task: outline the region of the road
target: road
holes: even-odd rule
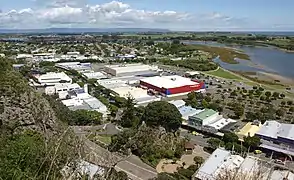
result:
[[[129,177],[130,178],[134,180],[146,180],[151,179],[157,176],[157,174],[156,170],[143,162],[137,156],[131,155],[127,157],[122,156],[115,153],[111,153],[106,149],[100,146],[86,138],[86,131],[82,128],[77,127],[73,127],[74,130],[77,135],[83,140],[85,147],[85,151],[86,151],[91,162],[101,166],[112,167],[114,166],[115,169],[119,171],[123,171],[127,173]],[[101,128],[109,126],[109,124],[107,125],[102,125],[95,128]]]
[[[102,58],[103,57],[105,56],[105,53],[99,44],[95,43],[95,46],[98,47],[96,48],[100,50]]]
[[[198,145],[204,147],[206,147],[210,145],[207,142],[208,138],[205,138],[201,135],[192,135],[190,132],[189,134],[187,130],[181,129],[180,136],[184,138],[186,137],[190,138],[190,142],[194,143],[192,144]]]

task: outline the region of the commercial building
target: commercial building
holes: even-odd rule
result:
[[[237,179],[252,179],[267,180],[270,176],[271,170],[270,172],[271,166],[265,162],[262,161],[255,157],[249,156],[245,158],[239,155],[235,155],[229,151],[221,148],[217,148],[212,154],[196,172],[193,176],[193,180],[218,180],[221,176],[223,180],[224,177],[234,177]]]
[[[254,122],[248,122],[245,126],[240,129],[238,133],[237,131],[237,134],[243,137],[251,136],[249,137],[251,137],[255,135],[256,133],[257,132],[258,132],[261,127],[261,126],[260,122],[252,123]]]
[[[244,158],[238,155],[234,155],[229,151],[219,148],[217,148],[205,162],[198,170],[194,175],[193,178],[195,180],[215,180],[224,173],[230,172],[231,171],[233,172],[237,170],[241,165],[244,160]]]
[[[37,86],[53,86],[57,84],[63,84],[67,83],[71,84],[72,83],[72,79],[67,75],[63,72],[56,73],[54,72],[50,72],[48,73],[39,75],[35,75],[35,79],[36,78],[38,82],[34,82],[34,85]]]
[[[157,66],[153,66],[142,64],[138,63],[140,64],[132,64],[114,65],[109,65],[105,66],[104,71],[109,74],[115,76],[133,76],[142,74],[153,73],[157,71],[158,69],[158,67]]]
[[[237,122],[235,121],[236,120],[223,118],[223,116],[218,113],[220,112],[217,112],[211,109],[205,109],[199,113],[191,116],[189,116],[188,122],[188,126],[193,127],[208,127],[212,129],[210,130],[219,130],[223,128],[229,124]]]
[[[205,109],[204,111],[200,112],[200,113],[190,117],[189,120],[190,124],[197,126],[205,126],[210,124],[214,122],[222,117],[219,113],[211,109]]]
[[[191,80],[191,79],[175,75],[171,76],[157,76],[145,78],[140,80],[140,85],[161,93],[167,96],[182,95],[186,94],[193,91],[204,91],[205,89],[205,83],[203,82],[198,82]]]
[[[186,105],[185,101],[181,100],[173,100],[175,101],[170,101],[168,102],[176,106],[181,114],[182,115],[182,119],[186,120],[187,121],[191,115],[192,116],[193,116],[200,113],[200,112],[205,111],[201,109],[197,109],[190,107],[192,106],[186,106],[185,103]],[[187,122],[183,122],[184,125]]]
[[[294,173],[290,171],[286,170],[274,170],[271,175],[269,179],[270,180],[294,180]]]
[[[276,121],[266,121],[262,126],[258,132],[255,134],[262,139],[261,140],[262,144],[260,146],[260,147],[274,151],[294,156],[294,125],[290,124],[280,123]]]

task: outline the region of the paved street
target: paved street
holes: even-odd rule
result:
[[[202,137],[204,136],[199,135],[195,136],[197,135],[193,135],[190,133],[188,133],[188,131],[183,129],[182,128],[180,133],[181,137],[189,137],[191,142],[196,145],[202,146],[203,147],[207,147],[208,145],[207,140],[209,139],[207,138]]]
[[[85,149],[88,154],[89,154],[88,159],[91,159],[91,163],[92,162],[98,165],[103,166],[111,167],[115,166],[115,169],[119,171],[123,171],[127,173],[130,178],[134,180],[147,180],[153,178],[157,176],[157,174],[156,170],[143,162],[136,156],[132,155],[128,157],[124,157],[120,155],[113,153],[109,152],[107,149],[103,148],[95,143],[86,138],[87,130],[90,127],[83,127],[83,128],[75,126],[73,128],[75,132],[83,141],[85,145]],[[108,125],[95,126],[94,128],[100,129],[102,128],[107,129],[108,126],[116,129],[114,125],[114,127],[110,124],[106,124]]]

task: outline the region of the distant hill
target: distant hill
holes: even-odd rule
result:
[[[14,34],[18,33],[23,34],[29,34],[33,33],[44,34],[50,33],[50,34],[54,33],[55,34],[62,33],[71,34],[90,33],[135,33],[154,32],[162,32],[162,33],[166,32],[170,32],[170,30],[166,29],[146,28],[48,28],[46,29],[0,29],[0,34]]]

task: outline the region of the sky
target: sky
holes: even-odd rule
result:
[[[294,31],[294,0],[194,0],[118,0],[114,1],[108,0],[0,0],[0,29],[31,29],[54,28],[161,28],[173,30],[200,31]]]

